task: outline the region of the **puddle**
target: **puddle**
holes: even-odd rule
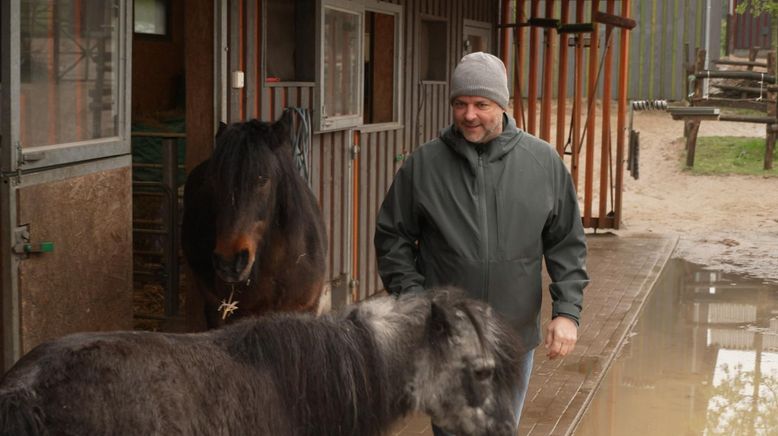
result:
[[[778,435],[778,285],[708,270],[679,259],[673,259],[668,264],[648,299],[636,325],[620,354],[616,357],[575,432],[575,436],[642,435]]]

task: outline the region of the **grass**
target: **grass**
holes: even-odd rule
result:
[[[698,137],[696,149],[694,167],[690,170],[693,175],[724,175],[733,174],[778,177],[778,156],[774,156],[772,170],[763,170],[764,161],[765,139],[761,138],[717,136]],[[685,152],[682,160],[685,165]]]

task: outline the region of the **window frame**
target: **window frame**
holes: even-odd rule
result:
[[[431,79],[422,76],[422,72],[421,67],[423,63],[422,56],[427,53],[422,53],[421,47],[419,46],[417,51],[416,60],[419,70],[418,71],[420,82],[424,84],[448,84],[450,79],[451,61],[449,51],[445,49],[444,54],[445,58],[443,67],[444,74],[443,80]],[[441,16],[426,14],[420,14],[416,22],[416,34],[421,42],[422,32],[424,22],[428,22],[442,24],[445,26],[445,30],[446,40],[452,25],[445,17]]]
[[[135,30],[136,18],[135,8],[136,0],[132,0],[132,31],[134,36],[145,39],[158,40],[170,40],[172,37],[171,27],[172,21],[171,16],[172,14],[171,7],[172,9],[171,0],[157,0],[164,3],[164,8],[165,18],[164,16],[165,26],[164,33],[155,33],[139,32]]]
[[[364,5],[342,0],[318,0],[316,15],[316,36],[318,40],[316,47],[316,80],[314,96],[313,123],[315,131],[319,132],[343,130],[359,126],[363,124],[364,78]],[[354,87],[357,93],[357,114],[333,117],[324,116],[324,86],[323,82],[324,72],[324,48],[325,14],[327,9],[343,12],[355,15],[359,18],[359,25],[357,43],[357,65],[359,66],[357,74],[357,82]]]

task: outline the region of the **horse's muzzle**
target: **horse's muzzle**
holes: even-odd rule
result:
[[[226,257],[217,253],[213,253],[213,263],[215,272],[220,279],[227,283],[238,283],[246,281],[249,277],[250,272],[253,264],[249,262],[250,258],[250,254],[248,250],[241,250],[230,257]]]

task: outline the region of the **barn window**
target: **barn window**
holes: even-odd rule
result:
[[[396,5],[382,4],[369,4],[365,10],[364,91],[363,114],[364,124],[393,123],[399,122],[401,116],[398,102],[401,85],[400,52],[401,48],[400,40],[401,36],[401,7]]]
[[[420,25],[420,72],[422,81],[428,81],[445,82],[447,79],[447,67],[448,63],[447,54],[447,22],[440,19],[422,18]]]
[[[158,36],[168,36],[169,0],[135,0],[133,4],[134,8],[134,32],[140,34]]]
[[[267,0],[265,14],[265,41],[265,82],[315,82],[315,76],[315,0]]]
[[[318,130],[330,130],[347,128],[362,124],[363,38],[363,11],[360,6],[350,2],[343,2],[339,0],[324,0],[319,27],[321,38],[319,70],[317,80],[319,88],[317,94],[319,111],[314,113]]]

